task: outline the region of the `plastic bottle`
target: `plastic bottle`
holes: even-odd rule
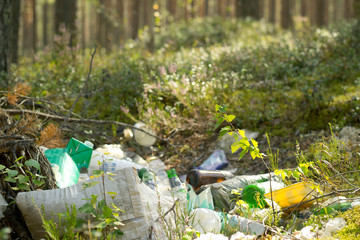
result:
[[[155,184],[154,177],[153,173],[149,172],[146,168],[141,168],[143,169],[138,170],[138,176],[142,179],[142,183],[143,182],[152,189],[155,190],[156,186]]]
[[[214,171],[193,169],[188,172],[186,180],[194,189],[196,191],[198,191],[202,185],[210,184],[214,183],[218,183],[234,177],[235,176],[231,173],[227,171]]]
[[[167,175],[169,179],[171,190],[171,194],[175,197],[181,198],[179,199],[181,200],[186,200],[187,196],[187,192],[185,187],[183,183],[182,184],[177,174],[176,173],[175,169],[171,169],[167,171]]]
[[[198,167],[197,168],[197,169],[206,170],[220,170],[226,168],[228,165],[228,161],[225,154],[223,150],[216,150]]]

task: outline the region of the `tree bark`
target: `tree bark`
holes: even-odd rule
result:
[[[46,46],[48,44],[47,33],[48,14],[48,1],[46,0],[44,0],[43,7],[43,17],[42,28],[43,42],[43,46]]]
[[[35,28],[35,24],[34,20],[35,20],[34,12],[34,8],[35,0],[29,0],[24,2],[25,7],[24,5],[23,30],[23,50],[25,51],[34,50],[35,41],[35,37],[34,34],[36,33]]]
[[[303,17],[307,16],[307,0],[301,0],[301,16]],[[339,0],[334,0],[337,1]]]
[[[20,13],[20,9],[21,3],[20,5],[20,0],[13,0],[11,1],[12,7],[11,25],[12,29],[11,33],[11,59],[12,63],[17,63],[18,61],[18,50],[19,30],[19,25]]]
[[[316,24],[321,27],[327,25],[328,21],[328,4],[327,0],[317,0],[316,9]]]
[[[273,23],[273,25],[276,21],[276,17],[275,19],[276,13],[276,0],[270,0],[269,3],[269,22]]]
[[[204,15],[205,17],[209,16],[209,0],[204,0]]]
[[[131,0],[131,11],[130,24],[131,28],[130,36],[132,39],[136,39],[138,37],[139,23],[139,19],[140,5],[141,1],[139,0]]]
[[[237,0],[236,3],[236,16],[238,17],[247,18],[245,17],[250,17],[257,20],[260,19],[260,1],[258,0],[253,0],[249,1],[245,0]]]
[[[288,29],[292,27],[293,26],[293,22],[291,12],[291,8],[292,4],[291,4],[290,0],[282,0],[281,3],[281,26],[286,29]]]
[[[344,9],[344,18],[347,19],[351,19],[352,17],[352,13],[353,1],[351,0],[345,0]],[[354,0],[357,1],[359,0]]]
[[[70,31],[71,36],[70,40],[70,44],[73,45],[75,44],[76,34],[76,23],[75,25],[76,18],[77,4],[77,0],[56,0],[55,3],[55,31],[58,35],[60,32],[60,27],[65,24],[66,29]]]
[[[8,72],[10,67],[11,59],[11,51],[10,53],[11,48],[10,43],[11,39],[10,38],[12,30],[11,17],[11,11],[12,13],[11,4],[11,0],[3,0],[1,1],[0,2],[0,81],[0,86],[5,87],[7,87],[8,84],[6,75]]]
[[[115,30],[115,43],[119,45],[124,38],[125,37],[124,30],[124,1],[122,0],[117,0],[116,3],[116,8],[117,16],[116,21],[117,19],[117,24]]]

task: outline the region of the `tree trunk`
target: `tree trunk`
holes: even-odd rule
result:
[[[17,63],[18,61],[18,50],[19,30],[19,25],[20,13],[20,9],[21,3],[20,5],[20,0],[13,0],[11,1],[12,7],[11,25],[12,29],[11,33],[11,57],[12,63]]]
[[[43,17],[42,28],[43,42],[43,46],[46,46],[48,44],[47,33],[48,14],[48,1],[46,0],[44,0],[43,7]]]
[[[249,17],[250,17],[257,20],[260,19],[260,0],[253,0],[249,1],[245,0],[237,0],[236,10],[237,12],[236,16],[244,18]]]
[[[139,0],[131,0],[131,11],[130,24],[131,28],[130,36],[132,39],[136,39],[138,37],[139,23],[139,19],[140,5],[141,1]]]
[[[155,21],[154,16],[154,11],[153,7],[152,7],[147,10],[148,12],[148,17],[147,21],[148,21],[149,32],[150,38],[148,44],[148,50],[153,53],[155,49],[155,41],[154,22]],[[154,4],[154,0],[149,0],[151,6],[155,5]]]
[[[316,9],[316,24],[321,27],[327,25],[328,21],[328,4],[327,0],[317,0]]]
[[[116,9],[117,15],[116,22],[117,20],[117,25],[115,29],[115,40],[116,44],[120,44],[122,40],[124,40],[125,35],[124,32],[124,1],[122,0],[117,0],[116,3]]]
[[[8,83],[8,81],[6,75],[8,72],[10,67],[11,59],[11,47],[10,43],[11,41],[10,37],[12,32],[12,24],[11,19],[12,21],[11,15],[12,11],[11,6],[12,8],[12,0],[3,0],[1,1],[0,2],[0,13],[1,11],[0,18],[0,86],[5,87],[7,87]]]
[[[354,0],[353,3],[353,8],[354,12],[353,13],[354,17],[359,21],[357,23],[359,27],[360,23],[360,0]]]
[[[29,0],[24,2],[25,4],[24,10],[23,25],[23,50],[27,52],[28,51],[34,50],[35,40],[34,33],[36,33],[37,32],[33,29],[35,28],[34,21],[35,20],[34,13],[34,9],[33,5],[35,4],[35,0]]]
[[[352,10],[353,4],[352,0],[345,0],[344,11],[344,18],[347,19],[351,19],[352,17]],[[359,0],[354,0],[357,1]]]
[[[66,29],[69,30],[71,35],[70,40],[70,44],[73,45],[75,44],[76,34],[76,23],[75,25],[76,18],[77,4],[77,0],[56,0],[55,3],[55,31],[58,35],[60,32],[60,27],[65,24]]]
[[[241,10],[241,0],[235,0],[234,5],[235,3],[235,14],[236,18],[240,18],[242,17],[241,13],[242,15]]]
[[[341,13],[339,10],[341,9],[341,2],[338,0],[333,0],[333,22],[335,23],[340,19]]]
[[[291,12],[291,8],[292,4],[291,4],[290,0],[282,0],[281,3],[281,26],[286,29],[292,28],[293,24]]]
[[[168,23],[169,22],[171,21],[169,19],[174,20],[176,19],[176,10],[177,4],[176,0],[167,0],[167,2],[166,7],[169,15],[168,19]]]
[[[302,17],[306,17],[307,15],[307,0],[301,0],[301,15]],[[339,0],[334,0],[337,1]]]
[[[204,0],[204,15],[205,17],[209,16],[209,0]]]
[[[269,3],[269,22],[273,23],[273,25],[276,21],[276,17],[275,19],[276,13],[276,0],[270,0]]]

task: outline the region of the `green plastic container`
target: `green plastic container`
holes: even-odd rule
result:
[[[73,185],[77,183],[79,179],[79,172],[78,168],[71,157],[66,151],[64,148],[58,148],[54,149],[49,149],[45,151],[45,155],[48,159],[51,165],[54,172],[58,188],[64,188]]]
[[[66,151],[71,157],[75,163],[79,171],[80,171],[82,167],[87,168],[89,167],[90,162],[93,150],[93,146],[91,142],[84,141],[86,142],[84,143],[74,138],[72,138],[68,143],[66,147]]]

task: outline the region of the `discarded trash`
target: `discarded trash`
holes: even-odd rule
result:
[[[212,195],[209,187],[208,189],[207,189],[202,192],[198,195],[196,195],[196,194],[192,188],[188,186],[187,208],[189,212],[190,211],[197,208],[204,208],[212,210],[214,210],[214,207]]]
[[[185,187],[181,182],[179,178],[176,173],[175,169],[171,169],[167,171],[167,175],[169,179],[171,190],[172,195],[175,197],[181,198],[179,199],[181,200],[186,200],[186,198],[187,192]]]
[[[205,234],[200,234],[200,237],[196,238],[196,240],[228,240],[228,237],[227,237],[222,234],[207,233]]]
[[[135,129],[133,129],[134,138],[136,142],[140,145],[145,147],[149,147],[153,145],[156,141],[156,138],[142,131]],[[154,132],[150,129],[143,123],[137,123],[133,126],[135,127],[143,130],[153,135],[154,135]]]
[[[225,154],[223,150],[216,150],[198,167],[197,168],[197,169],[208,170],[220,170],[225,168],[228,166],[228,162]]]
[[[91,176],[92,175],[94,170],[98,170],[100,169],[104,171],[105,172],[113,172],[113,171],[129,167],[135,167],[136,169],[140,169],[144,167],[144,166],[134,163],[131,158],[125,157],[121,158],[123,159],[117,159],[108,155],[106,155],[102,153],[95,150],[92,155],[90,163],[88,170],[88,174]]]
[[[190,185],[194,187],[195,191],[198,191],[201,186],[204,185],[208,184],[217,183],[233,178],[235,176],[233,174],[227,171],[217,171],[201,170],[193,169],[188,172],[186,180]]]
[[[299,183],[293,184],[284,188],[277,190],[278,191],[273,191],[272,196],[274,201],[279,204],[281,208],[285,208],[290,206],[296,204],[312,199],[314,197],[318,196],[319,194],[316,190],[312,188],[313,184],[305,182],[301,182]],[[298,206],[297,209],[304,209],[310,206],[315,202],[313,201],[310,202],[306,203]],[[266,198],[271,199],[271,193],[264,194]]]
[[[45,151],[45,155],[48,159],[52,167],[56,181],[57,186],[61,188],[64,188],[73,185],[77,183],[79,179],[79,172],[78,167],[75,163],[71,157],[66,151],[66,149],[62,148],[57,148],[53,149],[49,149]]]
[[[236,194],[232,194],[232,190],[236,190],[243,189],[248,185],[253,184],[257,184],[257,186],[264,188],[266,193],[270,191],[269,182],[270,181],[258,183],[260,181],[265,181],[269,179],[269,174],[263,174],[259,175],[248,175],[236,176],[231,179],[218,183],[206,185],[200,187],[199,192],[204,190],[210,186],[213,198],[215,209],[220,209],[218,210],[229,212],[235,205],[235,201],[231,200],[236,198]],[[271,183],[273,191],[279,189],[283,188],[285,186],[272,172],[271,176],[272,180]]]
[[[330,199],[321,204],[323,206],[325,206],[318,211],[313,214],[317,215],[330,214],[336,211],[344,212],[351,208],[352,208],[352,202],[347,199],[347,198],[342,196],[338,196]]]
[[[267,204],[264,199],[265,199],[264,195],[265,191],[263,188],[259,188],[258,186],[254,185],[249,185],[245,187],[242,192],[242,199],[248,204],[250,208],[264,208]]]
[[[337,218],[331,219],[326,223],[325,227],[324,232],[321,237],[323,238],[328,237],[329,237],[334,233],[335,233],[341,229],[346,226],[346,222],[344,218],[338,217]]]
[[[229,216],[229,221],[228,223],[229,225],[232,229],[240,231],[246,234],[259,235],[265,234],[264,233],[266,229],[264,225],[240,216],[235,215],[230,217]]]
[[[42,220],[40,214],[42,211],[38,209],[43,205],[45,219],[50,219],[58,213],[66,212],[66,204],[71,207],[74,203],[77,209],[83,206],[92,195],[98,196],[98,201],[102,201],[104,193],[106,196],[106,201],[109,206],[113,203],[123,211],[119,213],[121,220],[127,223],[120,228],[123,233],[122,239],[145,239],[149,234],[149,230],[152,225],[160,239],[165,239],[163,227],[160,223],[155,221],[159,216],[157,207],[159,203],[165,209],[170,209],[173,203],[169,198],[161,197],[160,201],[155,191],[153,191],[139,182],[138,174],[134,168],[126,168],[115,172],[111,179],[107,177],[104,178],[104,186],[99,178],[91,179],[86,183],[100,182],[97,184],[87,188],[83,188],[83,183],[76,184],[67,188],[42,191],[22,192],[17,195],[16,202],[24,217],[26,224],[32,235],[33,239],[44,239],[46,233],[42,226]],[[86,220],[88,215],[78,212],[77,217]],[[113,199],[109,192],[117,193]],[[168,216],[173,218],[171,212]],[[64,230],[59,228],[60,232]],[[57,221],[57,217],[53,219]]]
[[[194,227],[195,230],[200,232],[201,233],[206,233],[210,232],[215,233],[220,233],[221,227],[221,220],[217,213],[214,211],[209,209],[201,208],[196,208],[190,212],[190,216],[194,216],[193,217],[190,224]]]
[[[311,240],[316,238],[316,232],[314,230],[313,226],[307,226],[303,228],[302,227],[301,231],[296,234],[294,234],[296,239],[303,240]]]
[[[150,172],[145,168],[141,168],[143,169],[138,170],[138,175],[142,181],[143,182],[149,187],[154,190],[155,190],[156,187],[154,179],[154,174]]]
[[[251,235],[245,235],[245,234],[241,232],[236,232],[238,233],[233,234],[230,239],[231,240],[252,240],[257,239],[257,236]]]
[[[120,159],[126,156],[126,154],[122,149],[122,145],[118,144],[106,144],[101,146],[97,148],[96,147],[96,151],[106,155],[110,157],[117,158],[115,159]]]
[[[93,150],[93,145],[90,141],[86,141],[83,143],[75,138],[71,138],[66,147],[66,151],[73,160],[77,166],[78,170],[80,171],[82,167],[86,168],[86,170],[89,166],[89,165]]]
[[[131,129],[129,128],[125,128],[123,132],[125,139],[129,140],[133,137],[133,133]]]

